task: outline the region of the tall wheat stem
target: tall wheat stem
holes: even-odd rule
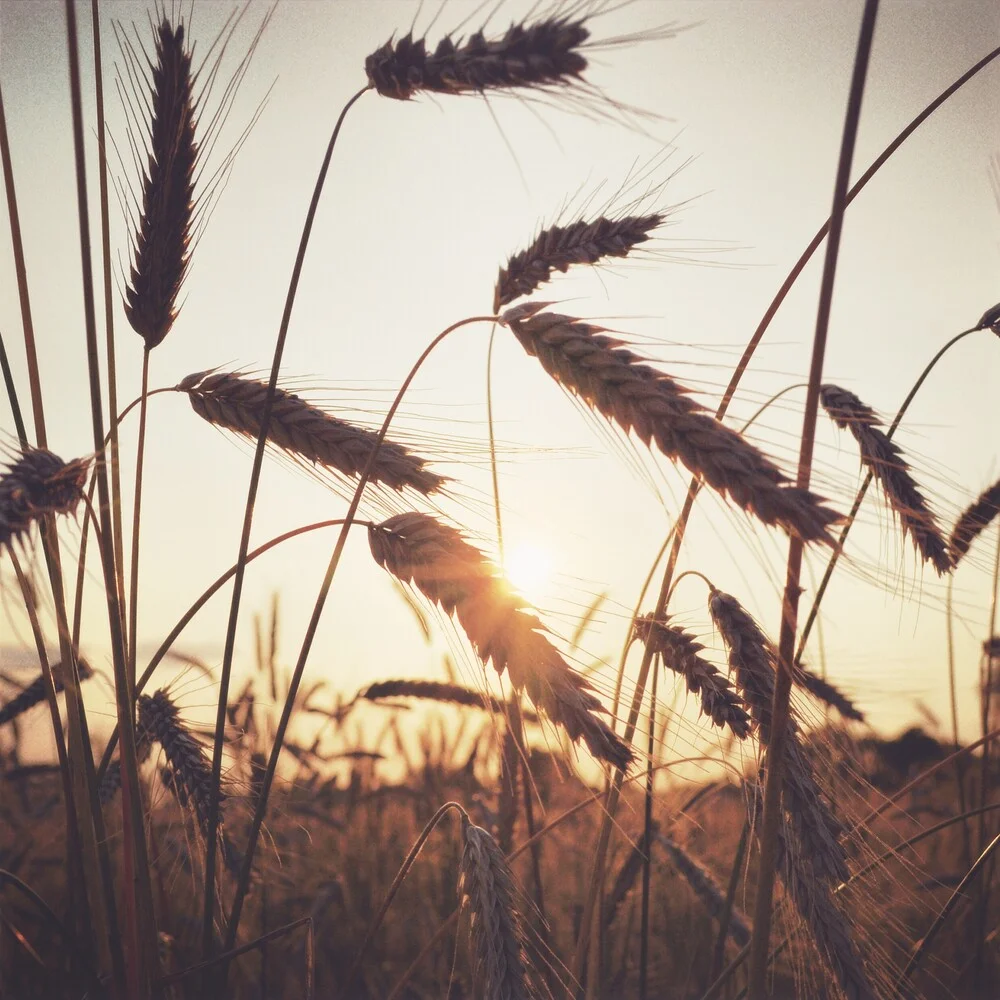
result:
[[[959,726],[958,721],[953,610],[953,595],[954,573],[948,577],[946,604],[946,638],[948,665],[949,694],[953,741],[955,746],[959,746]],[[958,757],[955,762],[956,783],[960,810],[963,814],[967,811],[965,793],[965,775],[964,758]],[[969,824],[965,820],[962,827],[964,865],[971,865],[971,844]]]
[[[313,224],[334,149],[347,113],[370,87],[366,86],[349,99],[340,112],[325,153],[306,215],[277,336],[259,434],[256,445],[245,508],[228,622],[220,680],[212,759],[212,780],[215,787],[220,785],[225,723],[237,625],[254,510],[277,384],[292,310]],[[219,804],[214,796],[209,810],[206,838],[205,881],[202,929],[203,959],[209,959],[213,950],[213,924]]]
[[[0,367],[17,435],[21,449],[25,450],[28,446],[28,440],[15,383],[2,333],[0,333]]]
[[[142,366],[139,423],[136,457],[129,583],[129,621],[126,637],[128,656],[129,697],[134,701],[137,657],[138,629],[139,554],[142,488],[146,429],[150,348],[144,345]]]

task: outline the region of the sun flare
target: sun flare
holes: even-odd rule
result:
[[[537,602],[540,592],[545,590],[551,581],[552,565],[552,554],[544,547],[525,541],[513,547],[507,555],[506,564],[506,575],[513,586],[527,598]]]

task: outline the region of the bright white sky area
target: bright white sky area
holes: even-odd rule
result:
[[[601,209],[638,170],[663,187],[643,205],[679,206],[668,229],[629,264],[554,279],[537,297],[622,331],[713,409],[741,350],[789,268],[828,214],[862,4],[858,2],[660,2],[614,4],[590,22],[593,40],[637,35],[636,43],[590,50],[587,80],[615,102],[651,113],[630,120],[599,99],[420,98],[405,104],[367,93],[347,116],[320,206],[289,331],[283,376],[313,401],[377,421],[416,357],[442,328],[463,317],[489,312],[497,268],[522,247],[572,199]],[[287,0],[277,4],[207,167],[211,173],[266,99],[194,252],[180,317],[151,360],[151,387],[166,387],[203,368],[268,370],[303,219],[330,130],[344,102],[365,83],[364,58],[394,34],[477,30],[493,5]],[[847,213],[825,372],[890,418],[935,350],[1000,300],[1000,207],[989,163],[1000,154],[1000,59],[954,96],[896,154]],[[607,593],[579,660],[617,660],[639,589],[683,499],[687,476],[629,446],[573,404],[502,329],[494,349],[494,397],[506,542],[528,595],[562,636],[598,594]],[[52,449],[67,459],[91,451],[63,4],[6,0],[0,4],[0,64]],[[943,582],[921,567],[877,494],[871,493],[824,606],[822,637],[827,670],[883,730],[899,730],[927,707],[949,731]],[[147,656],[198,594],[235,560],[253,449],[204,423],[180,394],[150,400],[142,526],[140,635]],[[887,2],[879,13],[853,173],[856,178],[911,118],[1000,40],[1000,9],[993,2]],[[961,509],[1000,475],[996,410],[1000,340],[987,331],[966,338],[932,373],[897,436],[947,531]],[[484,377],[489,325],[461,329],[430,356],[394,430],[457,482],[444,510],[493,548]],[[306,676],[349,694],[375,679],[398,676],[441,677],[447,630],[428,646],[358,530],[335,580]],[[739,597],[776,636],[788,540],[706,494],[698,506],[680,562]],[[280,594],[281,661],[292,664],[335,538],[325,530],[277,549],[249,568],[238,640],[237,672],[253,668],[253,620]],[[770,394],[806,379],[823,253],[819,253],[795,287],[753,361],[731,413],[736,427]],[[959,710],[964,735],[977,733],[979,649],[986,634],[996,528],[982,538],[955,578]],[[266,462],[253,537],[255,544],[296,526],[341,515],[347,506],[327,485],[287,462]],[[126,163],[111,159],[116,185],[135,185],[114,78],[121,65],[111,20],[152,46],[146,4],[103,4],[102,25],[109,126]],[[846,512],[860,481],[855,443],[820,419],[815,486]],[[793,474],[805,391],[790,392],[755,425],[751,437]],[[5,205],[0,255],[0,325],[27,409],[23,343]],[[223,595],[191,624],[176,647],[220,664],[228,597]],[[725,663],[700,580],[686,577],[670,608]],[[98,215],[90,4],[79,6],[95,241]],[[91,563],[83,646],[96,664],[108,664],[106,622],[96,563]],[[121,401],[138,393],[142,345],[115,301]],[[0,614],[3,658],[31,666],[31,636],[15,613]],[[203,53],[235,5],[198,0],[191,33]],[[231,41],[222,73],[232,72],[269,8],[254,3]],[[127,272],[129,232],[115,203],[112,238],[119,289]],[[530,5],[501,3],[484,30],[500,33]],[[827,553],[811,551],[802,608],[807,611]],[[137,421],[122,425],[128,483]],[[687,27],[673,38],[640,39],[669,21]],[[8,610],[17,604],[10,567],[0,564]],[[0,397],[0,431],[14,435],[8,403]],[[697,708],[679,692],[675,705],[693,723]],[[193,686],[188,704],[208,703],[209,688]],[[461,667],[468,683],[482,683],[469,656]],[[821,663],[820,635],[814,632],[808,661]],[[71,550],[80,533],[70,520],[62,528]],[[610,667],[595,677],[603,691],[613,683]]]

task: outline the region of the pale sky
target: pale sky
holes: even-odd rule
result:
[[[713,409],[734,363],[783,277],[828,212],[862,3],[664,2],[630,3],[591,22],[595,40],[646,32],[671,21],[688,27],[675,37],[594,51],[587,79],[615,101],[661,116],[631,125],[595,101],[589,118],[561,100],[422,98],[405,104],[367,93],[348,115],[319,211],[290,329],[283,374],[324,405],[381,411],[430,338],[459,318],[489,312],[497,268],[535,236],[581,190],[605,205],[636,165],[655,164],[654,179],[667,182],[654,208],[689,201],[659,241],[633,263],[555,280],[537,296],[623,331]],[[209,367],[268,369],[303,217],[329,133],[343,103],[365,83],[364,57],[394,34],[429,29],[430,46],[477,9],[472,3],[336,2],[285,0],[277,5],[209,165],[214,168],[272,89],[195,251],[179,320],[151,360],[151,387]],[[1000,212],[989,174],[990,157],[1000,155],[1000,60],[953,97],[900,150],[847,214],[825,372],[890,418],[931,354],[1000,299]],[[682,499],[688,477],[636,450],[651,478],[565,397],[508,333],[497,332],[494,378],[507,546],[541,549],[552,575],[528,591],[562,635],[597,593],[609,594],[583,658],[617,658],[638,589]],[[0,62],[52,448],[66,459],[91,451],[63,7],[45,0],[0,1]],[[912,548],[872,494],[823,608],[829,677],[855,696],[877,726],[895,731],[914,719],[919,698],[948,726],[942,582],[916,565]],[[205,425],[180,395],[151,399],[144,496],[140,627],[150,652],[199,593],[235,560],[252,448]],[[905,2],[881,4],[853,172],[856,177],[913,115],[1000,40],[1000,10],[993,2]],[[1000,475],[994,387],[1000,383],[1000,340],[982,332],[966,339],[933,373],[897,436],[947,530],[962,507]],[[491,545],[485,413],[486,324],[459,331],[435,353],[418,379],[396,430],[459,482],[447,512]],[[357,531],[333,587],[307,674],[349,694],[371,680],[392,676],[440,676],[445,637],[428,648]],[[705,495],[681,560],[739,597],[775,635],[788,541]],[[253,663],[252,617],[280,593],[283,661],[292,663],[335,537],[323,531],[268,554],[249,571],[238,639],[238,671]],[[745,419],[770,393],[806,378],[821,262],[820,253],[782,309],[743,383],[734,416]],[[965,735],[975,733],[976,682],[996,532],[986,535],[957,576],[960,707]],[[344,512],[343,500],[288,463],[266,463],[253,541]],[[816,487],[846,512],[859,480],[854,441],[820,420]],[[796,390],[759,423],[752,439],[793,470],[804,393]],[[7,225],[0,246],[0,324],[27,407],[20,321]],[[149,37],[144,3],[104,5],[103,37],[110,129],[124,152],[123,120],[114,92],[114,15]],[[177,646],[219,664],[228,596],[197,617]],[[703,584],[689,577],[678,590],[672,609],[717,652]],[[138,393],[141,346],[116,302],[122,402]],[[197,1],[192,32],[202,53],[234,4]],[[95,567],[84,636],[93,661],[108,661]],[[79,4],[86,112],[94,120],[89,4]],[[231,72],[268,8],[252,4],[223,68]],[[119,276],[128,262],[128,232],[116,207],[112,235]],[[29,638],[3,617],[0,646],[21,658]],[[530,4],[503,4],[486,30],[501,31]],[[134,184],[128,159],[112,164],[118,183]],[[0,430],[14,434],[6,399],[2,399]],[[137,424],[130,418],[122,431],[130,450]],[[88,175],[96,199],[96,155]],[[489,6],[462,29],[479,27]],[[826,556],[811,559],[818,578]]]

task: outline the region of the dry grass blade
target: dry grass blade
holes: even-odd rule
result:
[[[835,385],[828,384],[821,387],[820,400],[825,410],[837,426],[850,431],[859,444],[862,462],[880,483],[891,508],[899,518],[903,532],[910,535],[918,552],[924,560],[931,563],[940,575],[950,571],[952,563],[946,543],[926,500],[919,490],[899,447],[880,428],[882,423],[873,409],[862,402],[855,394]]]
[[[970,505],[960,515],[951,533],[948,545],[953,565],[957,566],[976,539],[1000,513],[1000,479],[988,488]]]
[[[66,463],[50,451],[43,449],[28,449],[21,452],[0,478],[0,545],[9,545],[29,530],[32,523],[48,514],[74,513],[83,496],[89,461],[81,458]]]
[[[268,433],[268,441],[295,456],[352,477],[360,475],[377,443],[378,434],[336,418],[292,393],[276,388]],[[234,373],[202,373],[187,376],[176,388],[188,394],[193,410],[207,421],[255,440],[259,436],[268,387],[266,383]],[[426,495],[439,491],[446,482],[445,478],[429,471],[424,460],[414,455],[402,446],[389,441],[382,441],[369,479],[400,491],[407,487]]]
[[[492,695],[452,683],[410,679],[393,679],[374,683],[363,690],[359,697],[373,701],[395,698],[419,698],[486,710],[501,715],[506,715],[508,708],[507,703]],[[522,719],[527,722],[537,722],[537,716],[533,713],[522,709]]]
[[[142,181],[142,212],[134,238],[133,264],[125,298],[125,311],[132,328],[143,337],[147,349],[157,346],[169,332],[176,315],[176,301],[187,271],[193,203],[193,179],[198,150],[195,140],[195,109],[192,91],[191,54],[186,50],[184,25],[171,26],[165,18],[158,27],[151,85],[151,111],[148,166]]]
[[[829,681],[798,663],[793,674],[793,681],[819,701],[837,710],[844,719],[860,722],[865,722],[865,715],[855,704],[852,700]]]
[[[580,220],[568,226],[555,225],[541,231],[529,247],[511,256],[499,273],[493,307],[495,312],[519,298],[530,294],[548,281],[554,271],[566,272],[574,264],[594,265],[605,258],[624,258],[638,245],[649,240],[651,232],[663,223],[666,217],[662,212],[614,219],[604,216],[589,222]]]
[[[535,706],[564,728],[574,741],[583,739],[593,755],[625,771],[633,758],[629,748],[597,714],[605,711],[586,680],[570,666],[542,632],[543,626],[537,617],[523,610],[527,604],[517,596],[488,559],[456,530],[425,514],[409,511],[369,528],[369,540],[374,560],[404,583],[412,583],[426,598],[457,618],[484,664],[491,660],[498,674],[506,670],[516,691],[525,689]]]
[[[13,698],[0,707],[0,726],[9,723],[46,699],[45,675],[39,675]],[[55,691],[60,694],[65,688],[62,664],[56,663],[51,666]],[[82,682],[93,676],[93,670],[81,656],[77,660],[79,678]]]
[[[831,541],[827,528],[841,520],[841,515],[826,507],[812,492],[794,487],[775,464],[737,432],[722,424],[688,396],[688,390],[623,346],[623,341],[606,335],[603,328],[560,314],[540,311],[547,305],[530,303],[508,309],[503,318],[528,354],[535,357],[557,382],[628,433],[632,431],[649,447],[653,441],[665,456],[684,465],[723,496],[731,498],[741,509],[758,517],[764,524],[777,525],[807,541]]]
[[[432,53],[428,51],[425,38],[416,39],[409,33],[395,41],[390,40],[366,58],[364,67],[370,84],[380,95],[405,101],[421,92],[444,94],[480,94],[491,91],[564,87],[577,82],[587,67],[587,60],[579,50],[590,36],[583,19],[549,16],[531,23],[513,23],[502,36],[488,40],[480,30],[457,42],[450,36],[443,37]]]
[[[463,816],[464,849],[460,869],[460,891],[463,908],[468,907],[471,916],[470,929],[478,987],[476,995],[486,1000],[530,1000],[538,995],[529,979],[523,948],[523,936],[520,919],[515,903],[515,886],[512,873],[499,847],[487,831],[471,823]]]
[[[770,737],[776,669],[776,651],[754,620],[732,596],[716,590],[712,592],[709,603],[710,613],[729,650],[729,662],[762,742],[769,742]],[[846,856],[837,839],[842,829],[824,801],[813,776],[812,769],[798,735],[798,727],[789,716],[786,738],[784,804],[799,839],[811,857],[818,876],[845,882],[849,877]]]
[[[657,841],[664,847],[678,871],[685,879],[713,919],[720,919],[726,908],[726,893],[708,869],[671,838],[663,834],[657,834]],[[750,940],[750,929],[746,916],[735,907],[730,909],[728,928],[728,934],[739,947],[744,947]]]
[[[699,654],[705,648],[692,634],[679,627],[655,620],[651,614],[636,619],[634,627],[636,636],[662,658],[665,665],[686,679],[689,692],[701,696],[701,711],[717,726],[730,728],[739,739],[746,739],[750,730],[750,719],[739,696],[733,689],[729,681],[716,668]]]

